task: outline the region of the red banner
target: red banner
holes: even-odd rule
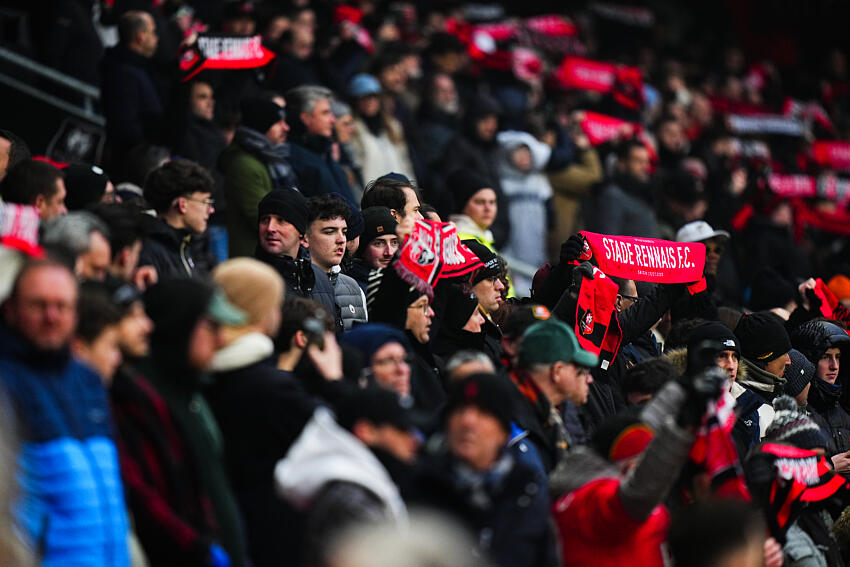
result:
[[[640,125],[602,114],[585,110],[579,124],[583,132],[587,135],[589,140],[592,145],[598,145],[617,138],[631,127],[631,135],[637,134],[642,129]]]
[[[38,243],[39,217],[37,209],[33,206],[8,203],[0,203],[0,245],[15,249],[32,257],[44,258],[44,251]]]
[[[584,58],[570,56],[565,58],[560,66],[555,72],[554,77],[563,87],[581,90],[588,90],[603,93],[609,92],[615,82],[618,65],[612,63],[602,62]],[[631,76],[636,73],[640,76],[640,70],[634,67],[619,67]]]
[[[822,176],[817,179],[811,176],[801,175],[771,174],[767,180],[772,192],[777,195],[788,198],[817,198],[828,199],[840,203],[844,203],[850,200],[850,180],[837,178],[833,176]]]
[[[187,48],[181,56],[179,66],[184,75],[185,82],[204,69],[245,69],[265,66],[275,58],[275,54],[271,51],[262,46],[262,37],[258,35],[251,37],[242,37],[204,34],[199,36],[196,42]]]
[[[840,170],[850,170],[850,142],[828,141],[814,141],[812,150],[814,161],[819,165],[833,169]]]
[[[587,243],[592,256],[601,270],[607,275],[640,281],[663,283],[688,283],[700,281],[703,276],[705,257],[705,246],[700,243],[683,243],[647,238],[605,235],[588,232],[581,232]]]

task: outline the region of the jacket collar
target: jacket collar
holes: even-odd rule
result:
[[[251,332],[240,337],[216,352],[210,368],[211,372],[227,372],[245,367],[267,359],[274,353],[273,341],[267,336],[258,332]]]

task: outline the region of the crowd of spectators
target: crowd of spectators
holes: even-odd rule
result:
[[[96,163],[64,163],[27,144],[28,132],[0,130],[0,559],[3,565],[350,567],[401,565],[772,567],[842,566],[850,559],[850,391],[845,353],[850,351],[850,76],[842,49],[824,50],[822,72],[806,70],[780,49],[771,60],[728,42],[715,54],[669,31],[671,13],[602,1],[551,14],[536,5],[405,2],[65,0],[34,19],[35,55],[59,71],[100,86],[106,143]],[[671,245],[701,257],[691,277],[617,271],[631,261],[631,247]],[[601,241],[629,254],[603,259]]]

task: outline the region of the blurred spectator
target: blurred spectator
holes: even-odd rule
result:
[[[31,205],[38,209],[40,220],[46,221],[60,215],[67,214],[67,209],[65,203],[66,192],[62,171],[43,161],[23,160],[8,169],[0,187],[4,202]]]
[[[109,178],[101,168],[85,164],[73,164],[63,169],[64,180],[66,191],[65,204],[68,210],[73,211],[85,209],[100,202],[110,203],[120,199],[116,194],[114,186]]]
[[[257,206],[261,199],[273,189],[296,187],[297,183],[290,160],[289,148],[285,143],[289,129],[285,110],[274,102],[260,98],[251,98],[242,102],[242,119],[233,141],[221,154],[219,165],[224,174],[224,193],[229,205],[227,220],[230,257],[252,255],[256,247]]]
[[[418,189],[414,185],[407,177],[400,173],[392,172],[383,175],[369,182],[364,193],[361,203],[361,208],[365,210],[370,207],[379,206],[389,208],[396,221],[400,223],[410,215],[414,220],[423,218],[419,210],[421,206],[421,200]]]
[[[139,266],[154,266],[161,280],[170,277],[189,277],[206,274],[210,271],[213,260],[202,247],[201,235],[206,231],[208,218],[214,210],[215,202],[211,197],[213,185],[212,177],[204,168],[186,160],[169,161],[152,172],[146,177],[144,190],[145,198],[157,213],[156,221],[150,223],[140,256]]]
[[[134,205],[122,203],[98,204],[90,211],[104,222],[108,228],[111,257],[109,273],[112,278],[133,284],[139,289],[143,290],[149,285],[155,283],[157,275],[155,270],[151,266],[139,268],[138,264],[145,234],[145,227],[151,218]]]
[[[355,199],[362,197],[362,189],[364,185],[362,174],[353,157],[351,144],[354,132],[354,119],[351,108],[348,104],[338,100],[332,100],[331,107],[335,119],[334,124],[334,137],[338,154],[333,156],[345,173],[349,183],[354,192]]]
[[[448,187],[454,197],[454,213],[448,218],[457,228],[461,239],[474,239],[496,252],[495,237],[490,229],[495,221],[498,211],[497,195],[492,186],[492,182],[468,170],[460,169],[451,173],[446,181]]]
[[[109,388],[115,373],[123,360],[119,346],[119,325],[122,319],[121,312],[108,293],[107,288],[100,282],[84,282],[80,287],[80,293],[78,303],[78,322],[74,335],[71,340],[71,351],[76,358],[97,373],[106,388]]]
[[[331,156],[334,117],[330,106],[333,94],[329,89],[315,85],[306,85],[286,92],[285,96],[288,105],[291,147],[291,162],[298,178],[299,188],[306,196],[310,196],[329,193],[338,193],[350,204],[355,205],[352,190],[341,167]]]
[[[29,148],[24,140],[9,130],[0,129],[0,182],[2,182],[9,170],[22,161],[29,160],[31,156]]]
[[[60,255],[67,255],[69,260],[73,262],[75,276],[80,280],[103,281],[109,273],[111,262],[111,252],[109,240],[109,230],[105,223],[92,213],[85,211],[76,211],[57,218],[45,224],[41,238],[41,243],[46,249],[55,251]]]
[[[42,562],[58,564],[128,565],[128,523],[123,490],[105,390],[97,374],[72,358],[69,349],[77,318],[78,289],[74,276],[65,266],[49,261],[36,261],[23,268],[5,305],[0,348],[0,380],[16,409],[23,448],[18,457],[21,496],[15,508],[22,532],[31,545],[39,548]]]
[[[384,324],[370,323],[357,326],[343,336],[343,344],[352,346],[359,351],[362,356],[364,365],[362,376],[368,383],[392,391],[409,407],[411,398],[411,388],[410,345],[405,335],[399,330]]]

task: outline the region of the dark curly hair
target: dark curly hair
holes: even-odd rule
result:
[[[145,181],[144,190],[145,199],[157,213],[164,213],[170,209],[175,199],[197,192],[211,193],[214,184],[213,179],[207,170],[191,161],[178,159],[166,163],[149,173]]]

